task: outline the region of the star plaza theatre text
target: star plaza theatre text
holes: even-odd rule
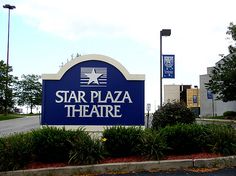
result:
[[[55,97],[55,102],[59,104],[63,103],[66,110],[67,117],[112,117],[117,118],[122,117],[121,110],[121,104],[128,103],[133,103],[130,95],[128,91],[108,91],[104,92],[100,91],[90,91],[88,92],[82,91],[57,90],[55,94],[56,98]]]

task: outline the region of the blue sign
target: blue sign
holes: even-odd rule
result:
[[[213,94],[211,90],[207,90],[207,99],[213,99]]]
[[[43,80],[43,91],[42,114],[41,124],[44,125],[121,125],[144,125],[144,83],[145,75],[137,75],[129,74],[127,70],[120,64],[116,61],[108,57],[100,55],[85,55],[74,59],[61,68],[61,70],[56,74],[45,74],[42,76]]]
[[[175,55],[163,55],[163,78],[175,78]]]
[[[198,103],[197,96],[198,95],[193,95],[193,103]]]

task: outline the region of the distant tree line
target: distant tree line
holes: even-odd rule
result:
[[[2,60],[0,60],[0,114],[3,113],[8,114],[6,113],[13,112],[14,110],[16,105],[23,106],[28,106],[30,109],[30,113],[32,113],[33,108],[38,105],[41,105],[42,99],[42,87],[41,78],[39,75],[33,74],[25,75],[23,74],[20,79],[17,77],[12,75],[11,73],[13,70],[11,66],[10,67],[9,65],[7,69],[7,64]],[[75,54],[71,54],[71,60],[82,55],[78,53],[77,53]],[[67,63],[69,60],[68,58]]]
[[[4,113],[6,114],[14,111],[16,105],[22,106],[25,105],[30,107],[30,111],[32,114],[32,109],[37,105],[41,105],[42,95],[42,85],[40,81],[41,77],[38,75],[33,74],[27,75],[22,75],[20,79],[17,77],[12,75],[11,73],[13,70],[11,66],[10,67],[9,65],[7,69],[7,64],[2,60],[0,60],[0,113]]]

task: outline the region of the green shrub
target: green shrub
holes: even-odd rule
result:
[[[207,124],[205,132],[207,135],[206,140],[206,144],[207,142],[210,151],[216,153],[220,153],[226,155],[235,155],[236,153],[236,131],[233,127],[222,125],[208,125]]]
[[[31,134],[27,133],[29,134],[16,134],[12,136],[1,138],[0,139],[0,171],[4,171],[21,169],[28,163],[31,161],[32,157],[32,139]]]
[[[51,127],[42,127],[44,128],[32,131],[32,135],[33,141],[32,140],[33,149],[33,153],[35,157],[35,161],[46,162],[67,162],[69,159],[69,152],[72,148],[71,143],[68,141],[73,141],[73,140],[78,134],[76,133],[82,133],[82,132],[78,130],[78,131],[67,130],[59,128]]]
[[[223,116],[236,116],[236,112],[234,111],[227,111],[223,113]]]
[[[236,112],[234,111],[227,111],[223,113],[224,118],[229,119],[236,120]]]
[[[199,152],[205,152],[220,153],[225,155],[229,155],[236,154],[236,131],[232,127],[221,125],[207,125],[187,124],[179,124],[172,126],[168,126],[160,130],[160,134],[166,141],[169,150],[168,152],[172,154],[187,154]]]
[[[94,164],[98,163],[103,159],[105,154],[104,147],[101,141],[97,139],[93,139],[86,133],[82,133],[76,137],[74,141],[70,141],[72,145],[72,148],[69,154],[70,160],[69,159],[69,164]]]
[[[190,124],[194,122],[195,122],[195,116],[193,112],[189,109],[182,103],[174,102],[176,103],[169,103],[165,104],[162,108],[158,109],[153,115],[152,128],[158,130],[168,125],[174,125],[178,123],[181,123]]]
[[[35,130],[31,132],[23,134],[17,134],[4,138],[0,138],[0,171],[4,171],[22,169],[27,164],[33,161],[46,162],[67,162],[75,164],[89,164],[98,163],[102,158],[104,154],[104,148],[101,141],[92,139],[87,132],[86,133],[83,129],[79,129],[75,131],[52,127],[44,127],[41,129]]]
[[[204,146],[205,146],[204,141],[204,126],[195,124],[179,124],[172,126],[168,126],[160,130],[160,134],[166,141],[169,151],[169,153],[174,154],[187,154],[199,152],[203,151],[205,149]]]
[[[146,129],[148,130],[145,130],[141,138],[141,144],[138,145],[138,147],[140,154],[150,159],[158,160],[162,158],[167,150],[167,145],[165,141],[161,135],[156,131],[150,129]]]
[[[103,134],[103,138],[107,140],[104,143],[105,150],[112,156],[119,157],[124,156],[128,156],[137,154],[137,145],[141,143],[141,136],[143,132],[144,131],[140,128],[136,127],[127,127],[129,128],[119,126],[117,127],[112,127],[104,130]]]

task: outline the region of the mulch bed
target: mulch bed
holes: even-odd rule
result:
[[[219,154],[207,153],[195,153],[197,154],[183,155],[171,155],[164,158],[163,160],[172,160],[189,159],[193,159],[210,158],[220,157],[223,156]],[[141,156],[131,156],[127,157],[111,158],[106,158],[101,161],[101,164],[107,163],[111,163],[128,162],[135,162],[148,161],[147,159]],[[60,167],[69,166],[68,163],[48,163],[34,162],[29,164],[24,168],[27,169],[34,169],[43,168],[56,167]]]

